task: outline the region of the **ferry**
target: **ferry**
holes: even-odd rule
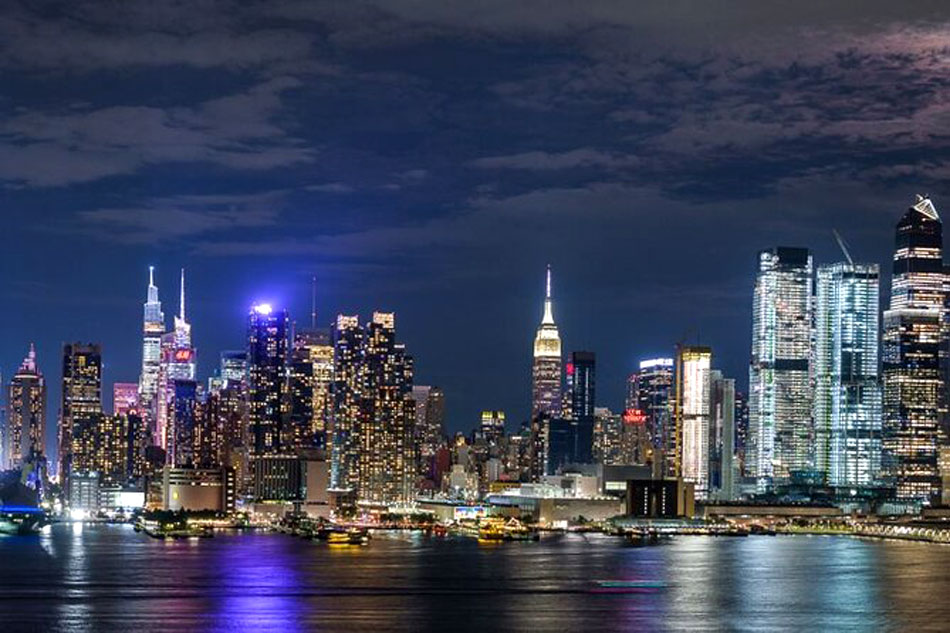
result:
[[[479,541],[537,541],[540,537],[537,532],[529,528],[515,518],[511,518],[506,522],[500,518],[484,518],[479,525],[478,536]]]

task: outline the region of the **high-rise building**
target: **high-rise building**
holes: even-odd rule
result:
[[[247,351],[223,351],[220,356],[220,377],[229,382],[246,383],[247,379]]]
[[[71,473],[92,470],[94,462],[96,431],[102,414],[102,365],[101,346],[96,344],[68,343],[64,345],[63,358],[61,409],[59,425],[59,472],[61,481],[67,482]]]
[[[359,498],[371,502],[410,502],[414,496],[417,469],[414,436],[415,404],[412,399],[413,359],[406,351],[405,346],[396,342],[394,313],[375,312],[367,328],[365,360],[368,366],[367,380],[370,414],[361,431]]]
[[[850,261],[820,266],[817,271],[814,372],[815,387],[814,410],[816,445],[815,466],[830,485],[844,487],[867,487],[877,483],[881,467],[882,395],[879,380],[879,270],[877,264],[855,264]]]
[[[883,431],[883,474],[896,488],[898,500],[927,503],[939,493],[938,450],[940,392],[944,388],[940,364],[940,350],[944,304],[942,249],[942,221],[929,198],[919,196],[896,225],[896,242],[889,309],[884,312],[882,361],[884,426]]]
[[[678,345],[676,358],[674,413],[677,452],[676,459],[678,476],[695,485],[695,495],[697,499],[706,499],[709,492],[709,459],[711,404],[710,394],[712,350],[708,347]]]
[[[745,477],[751,476],[746,467],[748,461],[747,456],[747,449],[749,422],[749,412],[748,399],[746,394],[736,390],[735,395],[735,446],[737,465],[739,476]]]
[[[551,269],[548,265],[546,279],[546,290],[542,322],[537,331],[534,343],[532,378],[532,417],[542,416],[559,417],[561,405],[561,342],[557,326],[554,321],[551,293]]]
[[[670,358],[656,358],[639,362],[639,370],[631,376],[628,382],[628,397],[627,410],[630,416],[644,416],[646,429],[651,439],[654,451],[654,460],[659,462],[659,471],[666,476],[676,476],[675,462],[676,448],[676,437],[672,414],[673,410],[672,394],[673,388],[674,360]]]
[[[174,380],[173,385],[172,410],[171,425],[172,431],[169,435],[168,451],[169,457],[169,465],[176,468],[197,467],[197,456],[199,452],[200,437],[203,424],[201,406],[199,399],[198,382],[191,380]]]
[[[813,311],[812,294],[812,257],[807,249],[779,247],[760,251],[753,301],[753,326],[749,400],[750,412],[749,439],[752,457],[751,470],[760,491],[766,491],[776,484],[787,483],[793,475],[811,471],[814,467],[810,361]]]
[[[3,468],[17,468],[25,462],[41,458],[45,455],[46,419],[46,404],[47,394],[45,380],[37,365],[35,347],[31,344],[28,354],[11,380],[8,391],[6,427],[3,434],[3,453],[7,463],[2,465]]]
[[[568,372],[572,376],[571,403],[571,423],[575,430],[574,435],[573,461],[577,463],[586,464],[593,462],[593,431],[594,427],[596,360],[594,352],[580,351],[572,352]]]
[[[287,388],[286,371],[288,356],[289,317],[286,310],[278,310],[267,304],[258,304],[251,309],[248,318],[247,343],[248,385],[248,417],[249,429],[247,434],[248,448],[252,457],[286,454],[293,449],[288,436],[287,419]]]
[[[333,404],[331,414],[331,488],[340,491],[348,491],[355,494],[359,486],[359,465],[360,437],[362,426],[367,422],[368,408],[366,392],[367,384],[367,365],[365,361],[365,329],[360,326],[358,316],[338,315],[333,331],[334,353],[334,382],[332,388]]]
[[[154,282],[154,267],[149,266],[149,283],[147,291],[147,299],[143,308],[143,338],[142,367],[138,386],[139,394],[139,402],[148,409],[148,413],[153,423],[156,418],[156,399],[159,388],[160,369],[162,353],[161,346],[161,338],[165,331],[165,321],[158,295],[158,289]]]
[[[113,383],[113,415],[125,415],[132,411],[139,411],[139,385],[136,383]]]
[[[352,493],[359,500],[374,503],[407,502],[414,496],[417,471],[415,433],[416,403],[412,397],[412,358],[407,354],[404,346],[396,342],[394,314],[376,312],[367,327],[360,326],[358,317],[339,315],[334,330],[334,359],[335,377],[333,386],[331,488]]]
[[[159,374],[156,413],[156,433],[160,440],[160,445],[167,450],[171,440],[169,427],[174,405],[173,401],[176,381],[195,381],[197,374],[197,353],[192,343],[192,328],[186,317],[185,272],[182,268],[180,282],[179,312],[174,318],[174,330],[161,336],[161,360]]]
[[[310,328],[297,331],[294,336],[289,369],[290,425],[294,446],[300,448],[325,448],[330,402],[330,393],[333,377],[333,348],[329,329]]]
[[[434,473],[434,459],[438,448],[442,445],[444,436],[445,396],[441,388],[436,386],[414,385],[412,391],[412,395],[416,407],[415,432],[418,451],[420,473],[423,477],[432,478]]]
[[[735,498],[738,469],[735,457],[735,380],[723,377],[721,371],[713,370],[710,375],[709,488],[709,496],[718,500],[729,501]]]
[[[497,444],[505,437],[505,412],[498,410],[483,410],[481,413],[480,430],[484,437],[492,444]]]

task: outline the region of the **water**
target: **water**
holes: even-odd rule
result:
[[[634,549],[604,536],[554,536],[538,542],[483,546],[472,540],[428,538],[408,533],[378,534],[369,546],[336,548],[279,534],[235,533],[204,540],[163,542],[135,533],[126,526],[56,526],[39,536],[0,538],[0,632],[37,631],[351,631],[472,631],[496,633],[508,631],[651,631],[770,630],[811,631],[950,630],[950,547],[913,543],[798,536],[732,538],[682,537],[667,545]],[[620,593],[603,593],[596,580],[658,581],[659,586]]]

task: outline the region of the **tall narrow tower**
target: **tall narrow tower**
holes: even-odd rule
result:
[[[164,317],[158,295],[158,289],[154,282],[154,267],[149,266],[149,283],[147,293],[147,299],[144,305],[142,367],[139,382],[139,392],[140,404],[149,412],[151,419],[155,420],[155,404],[158,388],[161,358],[161,338],[165,328]]]
[[[811,343],[813,308],[812,290],[813,264],[810,252],[802,248],[777,247],[759,252],[759,267],[754,290],[752,348],[750,367],[750,419],[749,438],[752,453],[751,474],[756,478],[759,491],[764,492],[774,486],[788,483],[794,475],[814,471],[814,430],[811,407]]]
[[[884,313],[882,358],[884,395],[883,473],[896,487],[898,498],[905,501],[928,503],[939,491],[937,454],[940,393],[944,387],[940,369],[941,320],[944,310],[942,247],[942,222],[931,201],[924,196],[917,196],[915,203],[909,207],[897,225],[890,304]]]
[[[532,383],[532,418],[542,415],[557,417],[560,411],[561,401],[561,342],[557,326],[554,322],[551,293],[551,267],[547,266],[546,289],[543,316],[534,341]]]

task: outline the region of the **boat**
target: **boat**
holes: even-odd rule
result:
[[[362,545],[367,543],[369,539],[368,531],[364,529],[355,527],[344,530],[332,530],[327,536],[327,542],[332,545]]]
[[[491,542],[496,541],[534,541],[539,540],[540,536],[537,532],[529,528],[521,522],[514,518],[509,519],[506,523],[503,519],[497,518],[488,518],[483,520],[479,525],[478,538],[481,541]]]

